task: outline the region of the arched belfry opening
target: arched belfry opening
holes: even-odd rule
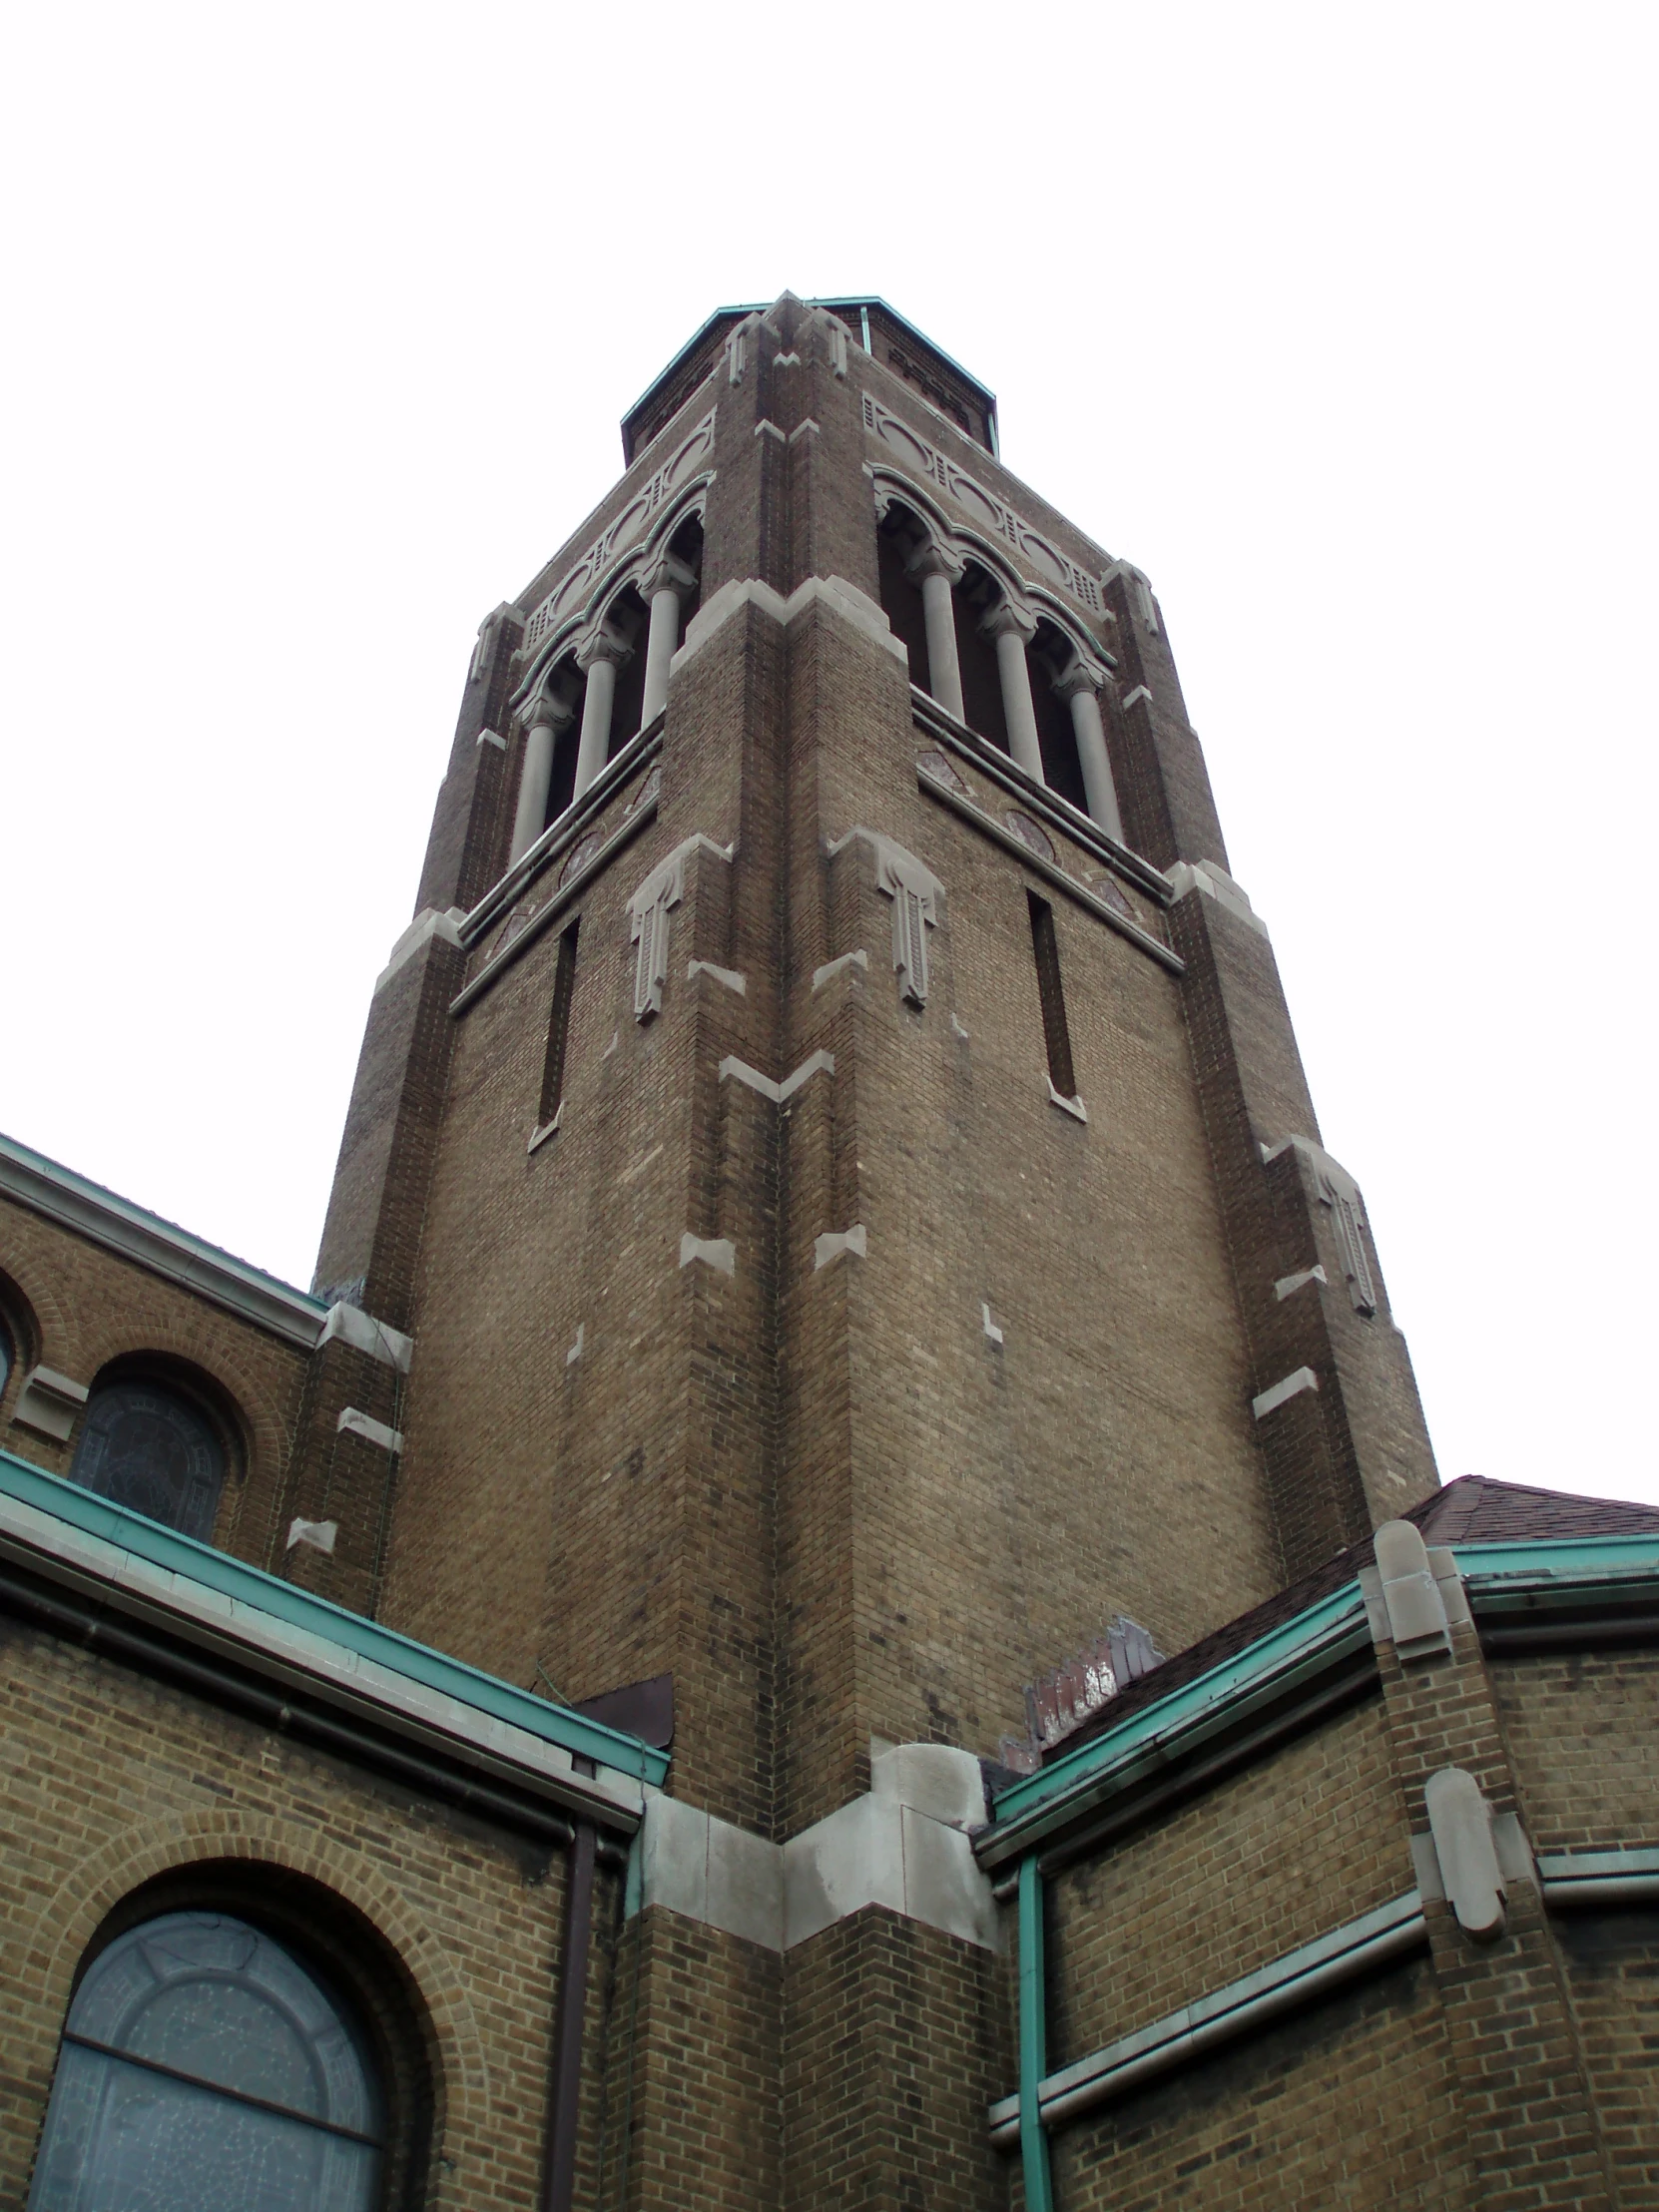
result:
[[[532,729],[539,723],[551,735],[551,761],[545,798],[530,830],[532,838],[558,819],[569,808],[574,794],[579,737],[586,691],[586,675],[577,667],[574,654],[567,654],[557,663],[542,687],[541,695],[526,721]]]
[[[610,760],[641,729],[646,677],[646,643],[650,613],[637,587],[630,582],[610,603],[603,618],[606,629],[628,642],[628,655],[617,668],[605,759]]]
[[[677,643],[700,608],[705,533],[701,509],[694,509],[679,525],[669,539],[666,553],[690,575],[692,582],[680,595],[679,618]]]
[[[1055,623],[1039,617],[1035,637],[1027,650],[1033,705],[1037,723],[1044,778],[1048,788],[1087,815],[1089,809],[1071,708],[1055,689],[1056,681],[1079,659],[1075,643]]]
[[[915,512],[895,500],[888,505],[878,525],[877,545],[880,603],[894,634],[905,647],[911,684],[938,697],[929,660],[922,592],[912,564],[929,537]]]
[[[963,719],[968,727],[1006,753],[1010,750],[1003,695],[995,647],[982,628],[984,618],[1006,597],[1000,583],[983,565],[970,559],[954,595],[955,628],[963,703]]]

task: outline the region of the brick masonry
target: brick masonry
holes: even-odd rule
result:
[[[440,921],[374,991],[316,1281],[415,1341],[408,1376],[336,1337],[312,1353],[1,1200],[0,1299],[22,1355],[0,1410],[10,1447],[61,1473],[74,1451],[6,1425],[34,1361],[89,1383],[115,1359],[150,1361],[212,1402],[235,1445],[216,1543],[518,1685],[577,1700],[661,1672],[675,1678],[674,1794],[780,1844],[869,1789],[871,1744],[937,1742],[988,1758],[1025,1723],[1022,1689],[1126,1611],[1179,1652],[1431,1493],[1436,1478],[1406,1356],[1368,1240],[1376,1312],[1357,1306],[1272,944],[1230,885],[1225,844],[1156,599],[987,451],[982,394],[880,316],[872,359],[831,315],[787,297],[749,318],[736,379],[724,323],[629,418],[642,441],[622,479],[524,590],[480,627],[416,910]],[[134,1886],[210,1860],[278,1867],[346,1902],[409,2083],[435,2099],[430,2154],[405,2201],[527,2207],[537,2201],[564,1862],[33,1631],[11,1636],[8,1848],[19,1855],[6,1970],[25,1997],[7,2033],[7,2187],[23,2187],[76,1958]],[[1635,2070],[1652,2034],[1651,1943],[1633,1918],[1555,1928],[1523,1894],[1498,1944],[1476,1954],[1436,1901],[1422,1954],[1056,2137],[1060,2204],[1653,2204],[1659,2148]],[[984,2118],[1015,2066],[1008,1959],[871,1905],[782,1954],[653,1905],[631,1919],[600,1876],[576,2197],[583,2206],[989,2206],[1021,2191]],[[1447,1661],[1412,1672],[1382,1652],[1378,1691],[1068,1868],[1050,1887],[1052,2065],[1085,2055],[1409,1889],[1426,1773],[1459,1762],[1548,1849],[1654,1837],[1646,1658],[1484,1663],[1467,1634]],[[918,701],[924,633],[878,550],[866,393],[1100,587],[1098,608],[1063,602],[1026,549],[974,541],[1112,669],[1101,708],[1132,860]],[[660,721],[501,892],[526,735],[516,715],[536,612],[714,409],[692,488],[704,530],[699,600]],[[900,997],[884,852],[897,846],[935,879],[925,1004]],[[637,1019],[630,901],[655,866],[685,848],[658,1013]],[[1082,1121],[1051,1102],[1027,893],[1050,903]],[[538,1127],[558,945],[578,926],[559,1127]],[[983,520],[918,476],[914,500],[970,539]],[[333,1555],[282,1543],[294,1515],[338,1525]],[[1305,1368],[1317,1382],[1257,1417],[1252,1402]],[[349,1405],[403,1439],[395,1451],[338,1422]],[[1053,857],[1008,842],[1015,805]]]

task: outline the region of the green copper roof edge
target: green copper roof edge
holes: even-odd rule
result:
[[[824,296],[801,300],[802,306],[830,308],[857,305],[879,306],[959,375],[987,402],[993,418],[997,411],[996,393],[880,294]],[[778,301],[731,303],[718,306],[621,414],[625,425],[651,395],[670,376],[724,317],[735,315],[766,314]]]
[[[1628,1579],[1640,1580],[1659,1574],[1659,1534],[1640,1536],[1616,1536],[1459,1544],[1453,1547],[1458,1566],[1470,1588],[1471,1598],[1503,1595],[1505,1585],[1528,1583],[1542,1588],[1579,1586]]]
[[[260,1613],[313,1635],[564,1750],[659,1787],[667,1779],[670,1755],[615,1729],[547,1701],[100,1496],[9,1452],[0,1450],[0,1492],[88,1535]]]
[[[1297,1673],[1341,1659],[1364,1617],[1364,1596],[1355,1580],[1211,1670],[996,1797],[995,1823],[982,1840],[980,1856],[989,1865],[1032,1847],[1063,1821],[1077,1817],[1090,1796],[1104,1789],[1137,1759],[1171,1736],[1190,1733],[1226,1708],[1290,1686]],[[1659,1536],[1609,1537],[1460,1544],[1452,1547],[1474,1607],[1489,1610],[1510,1595],[1519,1603],[1532,1592],[1566,1598],[1586,1590],[1637,1587],[1659,1576]]]
[[[1203,1674],[1057,1762],[1009,1788],[996,1799],[996,1823],[985,1844],[1005,1842],[1004,1824],[1024,1826],[1030,1817],[1078,1797],[1160,1739],[1190,1730],[1208,1715],[1258,1691],[1281,1688],[1308,1663],[1338,1658],[1353,1629],[1365,1623],[1364,1598],[1356,1580]]]

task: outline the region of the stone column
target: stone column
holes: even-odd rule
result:
[[[602,624],[576,651],[577,666],[586,672],[587,681],[572,801],[580,799],[605,766],[610,735],[617,671],[631,656],[633,648],[617,632]]]
[[[1010,752],[1014,761],[1040,784],[1045,782],[1025,649],[1035,636],[1035,619],[1004,596],[985,614],[979,625],[981,634],[993,640],[996,651]]]
[[[1069,703],[1089,814],[1098,827],[1119,842],[1124,842],[1123,829],[1108,757],[1098,696],[1105,680],[1103,671],[1080,655],[1053,681],[1054,694]]]
[[[927,540],[905,560],[906,572],[917,581],[922,597],[928,656],[928,690],[937,703],[959,722],[964,718],[952,590],[961,579],[966,565],[960,557],[935,541]]]
[[[545,827],[552,768],[557,737],[573,719],[572,707],[543,693],[527,711],[525,748],[508,865],[514,864],[539,836]]]
[[[697,579],[689,568],[671,555],[663,554],[640,579],[639,589],[649,606],[650,614],[641,727],[649,724],[666,706],[671,658],[678,645],[682,604],[695,588]]]

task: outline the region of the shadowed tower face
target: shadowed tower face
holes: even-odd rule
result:
[[[804,303],[716,314],[626,418],[627,472],[574,538],[481,627],[412,923],[376,986],[317,1281],[416,1339],[395,1496],[341,1509],[337,1552],[299,1565],[322,1589],[485,1668],[580,1699],[658,1673],[676,1683],[676,1798],[778,1844],[866,1796],[883,1746],[927,1744],[987,1758],[1028,1731],[1023,1685],[1086,1646],[1121,1612],[1173,1651],[1423,1497],[1436,1480],[1410,1374],[1353,1178],[1323,1150],[1264,925],[1235,881],[1152,589],[999,465],[991,395],[878,300]]]

